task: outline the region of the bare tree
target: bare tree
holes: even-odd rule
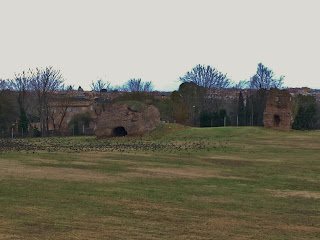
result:
[[[49,106],[49,111],[48,111],[51,122],[53,126],[53,129],[56,130],[58,129],[60,131],[62,127],[62,124],[67,114],[68,110],[72,104],[73,101],[72,92],[73,91],[71,86],[67,87],[63,86],[61,88],[60,94],[61,96],[57,98],[51,100]]]
[[[98,79],[95,83],[93,80],[90,86],[92,91],[102,92],[100,91],[104,90],[109,91],[111,90],[110,83],[111,82],[106,81],[106,82],[101,79]]]
[[[3,90],[9,89],[9,85],[8,80],[6,80],[0,79],[0,91]]]
[[[218,111],[221,106],[224,99],[221,96],[221,90],[230,86],[232,81],[224,74],[220,72],[216,69],[210,66],[201,65],[199,64],[190,71],[186,73],[183,77],[180,77],[180,81],[184,84],[179,85],[181,86],[186,83],[191,83],[195,84],[196,88],[192,87],[196,90],[196,97],[189,94],[183,94],[184,102],[190,102],[189,107],[189,111],[193,112],[192,117],[192,125],[199,125],[199,119],[198,117],[201,111],[205,110],[214,111]],[[178,90],[181,91],[181,89]]]
[[[250,82],[245,80],[241,80],[236,84],[234,84],[233,88],[240,89],[244,89],[248,87],[249,83]]]
[[[95,91],[99,93],[97,101],[98,104],[94,109],[96,115],[100,116],[103,111],[105,111],[105,104],[108,99],[108,92],[112,90],[111,85],[110,87],[110,82],[106,81],[101,80],[103,79],[98,79],[96,82],[92,81],[91,86],[91,90]]]
[[[279,79],[275,78],[274,73],[272,70],[265,66],[261,63],[258,64],[258,65],[256,74],[252,77],[251,78],[249,82],[249,85],[251,89],[265,89],[269,90],[271,88],[281,88],[283,84],[284,76],[281,76]]]
[[[20,120],[24,119],[23,123],[20,130],[25,131],[25,134],[28,130],[32,130],[28,133],[32,135],[33,130],[32,126],[32,122],[35,117],[36,114],[34,110],[37,104],[35,100],[35,95],[31,85],[32,75],[31,71],[27,71],[23,71],[22,73],[16,73],[13,79],[9,81],[10,89],[18,93],[18,97],[17,101],[19,105],[20,113]]]
[[[18,100],[20,107],[24,108],[27,113],[28,109],[30,106],[29,104],[31,93],[32,88],[31,83],[32,76],[30,71],[25,72],[24,70],[23,72],[19,74],[15,74],[14,80],[13,78],[10,83],[11,87],[13,90],[18,92],[19,93]]]
[[[32,88],[35,93],[37,102],[37,108],[40,120],[40,126],[43,136],[45,135],[48,129],[49,110],[48,108],[50,99],[55,90],[59,90],[63,84],[64,80],[59,70],[56,70],[51,66],[41,69],[37,68],[37,69],[31,72],[32,76],[31,83]]]
[[[143,82],[142,82],[141,78],[136,79],[134,78],[133,78],[129,80],[123,85],[123,90],[128,92],[139,93],[144,93],[153,91],[153,85],[151,81]]]
[[[190,71],[186,73],[183,77],[180,77],[180,81],[183,82],[192,82],[201,87],[208,88],[208,89],[213,88],[224,88],[228,87],[231,83],[231,80],[224,74],[220,72],[216,69],[210,66],[201,65],[199,64]]]

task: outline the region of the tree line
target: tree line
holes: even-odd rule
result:
[[[61,130],[62,123],[72,102],[78,100],[72,95],[73,87],[65,85],[65,80],[60,71],[55,69],[51,66],[48,67],[32,69],[18,73],[11,79],[5,80],[0,79],[0,134],[8,133],[8,131],[18,126],[18,131],[20,135],[37,136],[49,136],[49,123],[53,124],[55,130]],[[152,81],[144,82],[140,79],[129,79],[123,86],[111,87],[109,82],[100,79],[91,82],[91,90],[97,91],[99,95],[97,99],[99,107],[94,111],[99,116],[106,106],[104,105],[110,103],[105,92],[112,92],[124,91],[130,93],[134,93],[142,96],[145,93],[153,91]],[[92,118],[86,114],[78,115],[71,120],[71,125],[77,126],[92,120]],[[54,101],[58,101],[61,109],[58,122],[55,117],[55,110],[49,105]],[[59,97],[55,96],[57,92],[61,93]],[[38,123],[35,128],[34,123]]]
[[[94,110],[98,116],[105,110],[105,106],[115,101],[123,101],[130,100],[143,101],[156,106],[160,111],[162,120],[169,122],[176,122],[192,126],[205,127],[210,127],[230,125],[245,126],[263,126],[263,114],[266,102],[267,92],[270,88],[283,88],[284,77],[276,78],[274,72],[260,62],[255,73],[248,81],[241,81],[235,84],[225,75],[213,67],[199,64],[178,79],[181,83],[178,90],[172,92],[169,98],[158,100],[152,95],[153,85],[151,81],[144,82],[140,79],[129,79],[124,85],[112,87],[110,82],[99,79],[91,83],[91,89],[98,93],[97,101],[99,108]],[[60,104],[64,110],[61,114],[66,113],[72,99],[70,92],[71,87],[65,85],[65,80],[60,71],[50,67],[32,69],[15,75],[13,79],[5,80],[0,80],[0,131],[5,132],[14,125],[18,125],[18,132],[33,136],[48,136],[49,122],[53,120],[54,128],[60,130],[63,119],[62,115],[59,122],[54,122],[53,114],[49,107],[50,101],[54,100],[54,95],[56,91],[64,92],[63,97],[59,98]],[[298,129],[311,129],[317,127],[316,123],[318,118],[317,111],[319,107],[312,96],[297,96],[293,110],[296,116],[293,128]],[[249,93],[245,99],[241,90],[237,99],[225,99],[224,89],[240,89]],[[116,93],[125,92],[111,101],[108,93]],[[39,123],[39,129],[32,127],[35,122]],[[80,121],[78,116],[71,122]],[[88,117],[85,121],[91,121]]]
[[[263,125],[263,114],[266,102],[267,90],[271,88],[282,88],[284,77],[276,78],[272,70],[268,68],[261,63],[258,63],[257,72],[247,81],[241,81],[237,84],[233,84],[226,74],[221,73],[216,69],[210,66],[198,65],[188,72],[182,77],[180,77],[181,84],[178,90],[173,92],[171,96],[172,111],[176,121],[184,124],[188,124],[193,126],[208,127],[213,126],[236,125],[244,126],[247,125],[258,126]],[[248,98],[244,100],[240,90],[239,99],[225,99],[226,94],[224,90],[229,88],[242,89],[250,89],[251,92]]]

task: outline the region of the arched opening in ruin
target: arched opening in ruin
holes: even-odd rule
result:
[[[113,127],[112,134],[114,137],[125,136],[128,134],[126,130],[123,126],[119,126],[114,128]]]
[[[279,127],[280,122],[281,120],[279,115],[275,114],[274,116],[273,123],[275,127]]]

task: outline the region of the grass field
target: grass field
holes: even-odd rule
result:
[[[139,138],[130,138],[124,137],[105,140],[97,140],[93,137],[79,137],[0,140],[0,239],[291,239],[320,239],[320,131],[300,132],[296,131],[284,132],[261,128],[240,127],[212,128],[189,128],[177,125],[168,124],[159,126],[149,137]]]

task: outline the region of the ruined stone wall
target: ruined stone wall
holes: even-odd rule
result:
[[[144,108],[138,111],[134,111],[129,108],[126,104],[121,104],[117,103],[109,106],[106,109],[96,120],[96,128],[94,132],[97,137],[110,137],[114,136],[114,129],[118,127],[123,127],[126,131],[128,136],[142,136],[147,134],[157,126],[160,122],[160,115],[159,110],[155,107],[151,105]]]
[[[268,128],[272,128],[281,130],[290,131],[294,120],[294,117],[292,111],[292,106],[293,100],[290,94],[285,90],[281,90],[272,88],[268,92],[266,107],[264,112],[264,116],[263,120],[264,124],[264,127]]]

